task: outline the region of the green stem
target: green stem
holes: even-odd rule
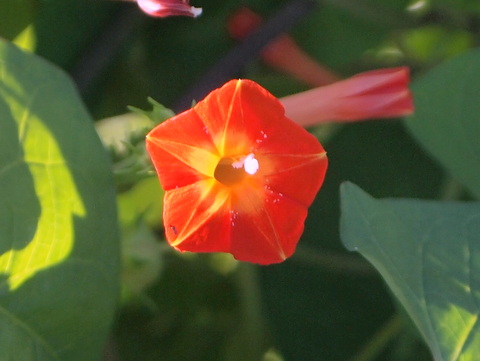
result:
[[[403,327],[403,322],[401,316],[398,314],[394,314],[391,318],[384,323],[384,324],[363,347],[356,355],[352,357],[349,361],[373,361],[398,334],[399,334]]]
[[[258,283],[256,267],[252,265],[243,263],[239,263],[234,275],[236,284],[239,290],[239,308],[242,315],[238,331],[231,346],[228,358],[230,360],[259,360],[264,352],[265,346],[265,325],[262,313],[260,287]]]
[[[310,265],[338,273],[351,274],[369,276],[377,276],[378,272],[365,260],[356,256],[342,253],[325,249],[320,250],[301,245],[297,249],[294,256],[292,257],[292,261],[296,261],[305,264]]]
[[[440,195],[440,199],[446,201],[459,200],[463,192],[463,188],[462,187],[457,181],[452,178],[448,176],[446,176],[441,187]]]

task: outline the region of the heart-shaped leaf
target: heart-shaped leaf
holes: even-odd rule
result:
[[[480,348],[480,325],[478,321],[480,310],[480,203],[451,203],[402,199],[377,200],[362,191],[355,185],[347,183],[341,186],[341,238],[348,249],[358,251],[375,266],[418,327],[430,348],[436,361],[477,361]]]
[[[4,360],[97,360],[112,318],[118,292],[119,253],[114,191],[108,158],[95,132],[90,118],[81,103],[73,85],[64,73],[36,56],[24,53],[7,42],[0,41],[0,289],[0,348]]]
[[[479,99],[480,69],[480,50],[475,50],[457,57],[435,68],[414,83],[413,88],[415,103],[415,114],[407,119],[406,124],[413,134],[428,151],[478,198],[480,198],[480,103]]]

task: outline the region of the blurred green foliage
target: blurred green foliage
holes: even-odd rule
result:
[[[146,172],[141,138],[122,138],[127,152],[114,154],[114,169],[127,169],[117,193],[123,255],[123,293],[108,341],[101,334],[94,342],[105,342],[104,360],[229,361],[241,360],[332,361],[431,360],[431,355],[397,299],[391,296],[383,278],[361,257],[346,251],[339,238],[339,184],[348,179],[375,197],[402,197],[428,199],[471,199],[478,196],[478,127],[476,106],[479,93],[475,80],[480,57],[476,51],[456,59],[477,45],[480,31],[480,7],[476,1],[434,0],[411,1],[401,0],[321,0],[290,32],[305,51],[343,76],[378,67],[407,65],[420,80],[414,85],[418,114],[407,120],[408,131],[400,120],[379,121],[338,126],[331,132],[320,126],[312,132],[329,135],[320,137],[328,153],[330,164],[326,182],[310,210],[304,234],[295,255],[282,264],[266,267],[239,264],[227,255],[182,255],[165,246],[161,221],[161,191],[151,169]],[[283,0],[192,0],[192,5],[203,8],[203,15],[197,19],[183,18],[153,19],[142,14],[135,3],[86,0],[3,0],[0,5],[0,37],[13,41],[70,73],[80,86],[81,95],[91,114],[98,120],[127,112],[127,105],[149,110],[148,96],[171,108],[206,72],[219,66],[219,60],[238,45],[227,33],[226,24],[233,11],[246,5],[269,20],[288,2]],[[234,76],[255,79],[278,97],[307,88],[297,80],[270,68],[254,53],[249,60]],[[106,290],[93,280],[74,281],[80,295],[90,290],[93,302]],[[110,215],[111,238],[116,236],[113,198],[103,215]],[[66,94],[55,94],[44,107],[70,103]],[[41,305],[52,317],[63,305],[54,301]],[[469,123],[456,134],[447,127],[460,118]],[[33,193],[30,218],[38,217],[40,207]],[[115,263],[116,252],[102,253],[106,263]],[[110,290],[108,314],[114,311],[115,292]],[[6,120],[0,118],[0,137],[7,137]],[[75,316],[93,317],[90,309],[82,308]],[[53,118],[50,127],[62,129],[62,119]],[[350,189],[350,193],[369,203],[361,191]],[[5,160],[11,148],[2,143],[0,149]],[[95,258],[98,247],[92,246],[84,253]],[[138,117],[133,120],[137,130],[146,125]],[[103,155],[85,155],[84,164]],[[10,247],[10,243],[0,235],[0,247]],[[31,187],[26,168],[19,173]],[[0,298],[13,298],[1,287]],[[10,340],[0,331],[0,343]],[[87,242],[108,242],[94,237]],[[5,77],[0,77],[0,86],[4,87]],[[34,305],[37,297],[28,294]],[[352,228],[358,219],[352,216]]]

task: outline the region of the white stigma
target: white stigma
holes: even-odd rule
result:
[[[254,154],[250,153],[245,159],[243,165],[244,168],[247,173],[251,175],[255,174],[258,170],[259,169],[259,165],[258,161],[254,158]]]

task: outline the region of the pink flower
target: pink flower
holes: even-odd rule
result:
[[[353,121],[365,119],[396,117],[411,114],[414,110],[412,95],[408,88],[409,80],[409,69],[405,67],[394,68],[377,70],[361,73],[350,78],[328,85],[285,97],[280,99],[285,108],[287,117],[294,120],[303,127],[330,121]]]
[[[189,5],[189,0],[132,0],[136,1],[141,10],[147,14],[154,17],[162,17],[160,18],[171,16],[183,16],[196,17],[202,14],[202,8],[196,8]]]
[[[408,88],[409,80],[409,70],[405,67],[378,70],[362,73],[346,80],[339,81],[338,77],[329,69],[312,58],[299,47],[295,40],[286,34],[282,34],[270,42],[261,52],[261,58],[267,64],[278,70],[288,74],[309,85],[316,89],[289,96],[280,99],[286,109],[286,116],[294,120],[303,127],[329,121],[352,121],[366,119],[395,117],[409,114],[413,112],[413,106],[412,95]],[[263,22],[261,16],[246,8],[241,8],[232,15],[228,22],[227,27],[232,38],[242,40],[258,28]]]

